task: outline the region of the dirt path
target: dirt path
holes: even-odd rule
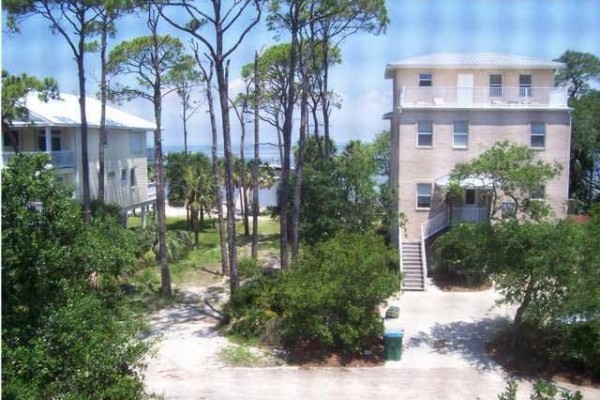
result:
[[[229,368],[219,359],[218,352],[229,343],[215,331],[216,320],[204,303],[204,298],[208,295],[215,301],[227,294],[214,288],[209,294],[203,288],[187,288],[182,290],[185,296],[183,303],[153,314],[150,319],[152,337],[161,337],[155,357],[150,359],[145,375],[147,390],[171,399],[329,399],[442,399],[446,400],[497,399],[497,394],[503,391],[507,376],[485,353],[484,344],[506,322],[513,309],[492,307],[497,296],[492,290],[474,293],[446,293],[433,290],[428,292],[406,293],[398,300],[390,301],[401,307],[401,324],[405,329],[404,347],[401,361],[374,368],[309,368],[287,367],[261,368]],[[579,388],[587,400],[600,399],[600,389]],[[519,393],[520,399],[528,398],[532,383],[522,381]],[[573,390],[573,385],[558,385]]]

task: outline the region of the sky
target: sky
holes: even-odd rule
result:
[[[600,55],[600,0],[385,0],[390,21],[385,34],[377,35],[358,33],[346,39],[342,46],[342,64],[331,68],[329,86],[341,96],[341,108],[332,110],[331,133],[334,141],[341,143],[356,139],[370,142],[381,130],[389,128],[389,122],[382,119],[384,113],[391,111],[392,97],[391,81],[383,79],[385,68],[388,63],[407,57],[442,52],[496,52],[550,59],[556,58],[568,49]],[[2,33],[2,68],[13,74],[25,73],[41,77],[53,77],[58,81],[62,92],[77,94],[77,75],[72,53],[61,36],[52,34],[45,19],[37,17],[24,21],[19,34],[7,33],[4,23]],[[287,40],[285,36],[278,38],[262,24],[255,28],[232,57],[230,73],[230,96],[234,97],[244,87],[238,73],[242,66],[253,61],[254,52]],[[168,146],[183,145],[181,108],[177,95],[166,96],[163,108],[164,144]],[[189,145],[210,145],[210,127],[205,105],[189,121]],[[117,26],[118,33],[112,44],[147,34],[142,18],[131,17]],[[95,95],[98,90],[99,72],[98,55],[88,54],[88,95]],[[152,121],[154,116],[150,104],[141,100],[119,106],[127,111]],[[263,123],[260,142],[276,142],[276,133]],[[163,23],[160,32],[176,35],[189,44],[189,37]],[[239,124],[232,113],[232,143],[239,143]]]

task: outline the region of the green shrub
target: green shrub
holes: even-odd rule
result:
[[[101,201],[97,199],[93,199],[90,204],[90,208],[92,217],[98,219],[112,219],[116,221],[119,221],[121,217],[121,207],[117,204],[108,204]]]
[[[336,351],[355,354],[361,352],[379,338],[382,333],[382,325],[376,309],[379,304],[399,289],[399,278],[390,272],[390,267],[393,263],[395,253],[385,246],[381,239],[372,234],[366,235],[346,233],[340,233],[330,240],[319,244],[303,252],[291,270],[282,277],[282,306],[284,311],[281,317],[282,337],[285,344],[291,348],[301,348],[305,346],[327,352]]]
[[[478,286],[484,283],[488,279],[489,273],[485,267],[485,260],[481,260],[481,242],[489,233],[490,226],[486,224],[467,224],[469,223],[456,226],[436,239],[433,245],[436,257],[435,268],[436,275],[446,278],[454,279],[468,286]]]
[[[298,350],[306,346],[313,351],[322,352],[338,351],[351,354],[359,353],[379,339],[383,331],[379,315],[376,310],[378,305],[400,288],[398,276],[392,273],[395,253],[385,246],[382,239],[374,235],[340,233],[329,241],[303,249],[298,261],[288,271],[258,274],[240,288],[225,307],[227,329],[232,333],[242,337],[258,337],[271,344],[280,342],[289,349]]]
[[[278,305],[280,301],[280,273],[273,274],[263,274],[255,275],[253,279],[244,284],[231,298],[224,308],[228,331],[243,338],[259,338],[265,334],[271,320],[277,319],[282,310]]]
[[[250,257],[243,257],[238,260],[238,273],[240,277],[251,277],[257,274],[260,270],[257,260]]]

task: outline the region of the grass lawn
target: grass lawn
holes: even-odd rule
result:
[[[174,289],[186,286],[208,286],[222,280],[221,272],[219,237],[216,227],[216,221],[206,221],[202,227],[199,237],[200,244],[199,248],[192,249],[182,258],[169,263],[172,285]],[[279,222],[262,216],[259,220],[259,265],[278,256],[279,242]],[[138,271],[133,278],[132,283],[139,287],[148,288],[150,292],[157,291],[160,287],[160,269],[157,264],[151,265],[147,264]],[[238,239],[238,259],[250,257],[251,243],[251,236],[243,236],[243,222],[239,220],[235,227]],[[167,217],[167,231],[187,231],[187,225],[185,217]],[[130,228],[139,227],[139,218],[130,218]],[[193,232],[189,232],[190,237],[193,244]]]

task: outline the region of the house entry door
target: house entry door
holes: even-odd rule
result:
[[[474,78],[473,74],[458,74],[457,85],[457,104],[461,106],[470,107],[473,103],[473,94]]]

